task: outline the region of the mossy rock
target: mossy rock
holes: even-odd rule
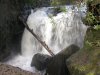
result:
[[[78,52],[67,60],[66,62],[70,70],[71,74],[72,75],[100,75],[100,34],[99,36],[100,30],[89,29],[87,32],[85,39],[84,48],[83,48]],[[87,42],[88,39],[88,44]]]

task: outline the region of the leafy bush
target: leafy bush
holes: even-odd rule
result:
[[[99,17],[100,13],[100,8],[99,10],[100,6],[100,1],[98,0],[87,0],[87,6],[88,10],[87,8],[87,14],[84,22],[86,22],[84,23],[90,26],[96,26],[93,28],[95,28],[99,29],[100,19],[100,15]]]
[[[96,30],[100,30],[100,25],[95,25],[94,28]]]
[[[85,23],[90,26],[93,26],[96,21],[97,21],[94,15],[92,14],[94,13],[89,12],[88,11],[85,19]]]

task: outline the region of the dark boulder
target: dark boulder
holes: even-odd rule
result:
[[[32,59],[31,66],[33,67],[34,66],[37,70],[41,71],[45,69],[46,69],[47,66],[51,58],[51,56],[38,53],[34,55]]]
[[[52,58],[49,63],[47,67],[46,74],[47,75],[70,75],[70,73],[67,67],[66,63],[66,59],[68,59],[72,54],[76,53],[79,49],[80,48],[75,45],[70,45],[70,46],[66,48],[53,57]]]

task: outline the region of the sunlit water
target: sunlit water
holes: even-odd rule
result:
[[[38,9],[34,11],[33,9],[27,20],[27,23],[32,30],[33,28],[33,30],[41,39],[42,40],[46,42],[46,43],[55,54],[56,54],[64,48],[70,45],[70,44],[74,44],[80,47],[81,49],[83,46],[84,38],[87,28],[82,22],[81,18],[84,16],[84,11],[82,7],[82,9],[78,9],[76,8],[72,9],[72,6],[66,6],[66,8],[67,12],[63,12],[59,13],[55,16],[52,16],[53,12],[52,14],[52,10],[53,8],[52,7],[46,8],[45,7],[43,8]],[[27,29],[25,29],[23,35],[21,45],[21,49],[22,55],[18,55],[16,56],[12,59],[5,63],[15,66],[16,66],[28,71],[35,72],[35,70],[34,68],[30,66],[31,60],[34,54],[39,53],[49,54],[41,45],[31,34]]]

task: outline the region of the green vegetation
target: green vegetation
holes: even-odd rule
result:
[[[100,15],[99,17],[100,12],[98,12],[98,10],[99,10],[97,6],[100,1],[98,2],[98,0],[96,0],[94,1],[98,3],[94,3],[93,5],[94,0],[90,1],[90,0],[87,2],[88,6],[87,4],[88,8],[88,11],[85,19],[84,22],[86,25],[90,26],[90,27],[87,32],[87,34],[85,40],[85,45],[87,49],[88,47],[92,49],[94,48],[92,47],[96,47],[99,46],[100,48],[100,34],[99,36],[100,30]],[[95,4],[96,4],[96,5],[95,6]],[[96,12],[97,11],[97,14]]]
[[[52,0],[51,2],[51,6],[56,6],[65,5],[67,1],[65,0]]]
[[[65,6],[67,1],[65,0],[51,0],[51,7],[52,5],[55,9],[56,14],[57,13],[62,12],[66,12],[66,6],[65,8],[64,4]]]
[[[87,25],[91,26],[92,25],[93,27],[94,23],[97,23],[97,21],[94,15],[92,14],[94,13],[88,12],[87,12],[85,20],[86,24]]]
[[[98,0],[88,0],[87,3],[87,9],[88,7],[87,14],[85,20],[85,24],[91,26],[100,25],[100,8],[99,10],[100,6],[100,1]]]
[[[98,9],[98,5],[100,4],[100,0],[88,0],[87,7],[88,5],[88,9],[86,17],[83,21],[87,26],[89,26],[88,30],[87,31],[84,43],[84,47],[76,54],[69,59],[71,63],[70,66],[69,65],[71,71],[74,71],[70,73],[73,75],[100,75],[100,9]]]
[[[70,70],[72,75],[96,75],[100,74],[100,38],[99,40],[100,36],[100,35],[97,35],[100,31],[99,32],[95,31],[96,32],[90,32],[92,33],[88,32],[87,35],[89,36],[86,36],[86,39],[84,48],[83,48],[76,54],[69,59],[71,63],[70,66]],[[94,39],[93,37],[94,35]]]

